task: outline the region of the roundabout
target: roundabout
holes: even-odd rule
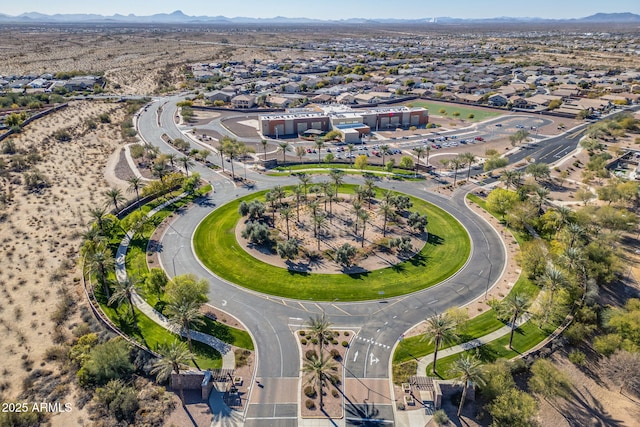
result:
[[[414,211],[428,217],[428,233],[424,231],[421,247],[417,247],[408,257],[385,259],[384,268],[372,269],[343,267],[344,274],[326,274],[327,267],[318,272],[308,267],[311,261],[301,261],[302,255],[292,261],[281,262],[280,257],[268,247],[262,247],[258,250],[248,250],[246,241],[239,242],[237,228],[242,228],[242,221],[238,209],[241,203],[264,199],[265,190],[239,199],[220,207],[205,218],[195,231],[193,247],[196,255],[207,268],[222,279],[253,291],[288,298],[309,301],[362,301],[408,294],[428,288],[452,276],[465,264],[471,251],[470,239],[464,228],[454,217],[432,204],[414,197],[410,198]],[[381,258],[381,254],[374,252],[374,248],[388,253],[392,251],[385,245],[390,238],[377,240],[373,232],[376,228],[371,223],[373,243],[364,248],[364,261]],[[334,252],[326,250],[324,254],[314,251],[315,264],[328,264],[326,252],[330,257]],[[337,229],[336,218],[333,223],[324,225],[329,229]],[[353,250],[360,246],[354,239]],[[282,266],[274,265],[274,259]],[[405,231],[402,235],[412,233]]]
[[[209,298],[212,305],[237,317],[251,333],[257,352],[257,364],[254,381],[262,387],[253,387],[245,414],[245,426],[265,425],[266,419],[273,426],[297,426],[298,398],[285,391],[298,389],[300,373],[300,357],[296,336],[292,333],[312,316],[323,314],[338,328],[353,330],[355,334],[342,363],[345,374],[345,393],[368,396],[369,391],[376,390],[367,402],[355,401],[346,405],[354,408],[374,402],[380,419],[394,421],[394,401],[390,389],[390,362],[395,346],[407,330],[425,319],[454,306],[463,306],[481,296],[499,280],[505,267],[506,249],[500,236],[490,224],[470,210],[465,203],[465,191],[458,191],[448,197],[429,191],[428,182],[403,182],[381,181],[376,183],[381,190],[398,191],[436,206],[454,219],[467,234],[471,247],[462,264],[436,282],[407,293],[387,294],[388,290],[374,291],[373,299],[364,300],[354,294],[348,301],[328,294],[298,298],[271,295],[239,286],[216,273],[198,258],[197,228],[215,211],[227,209],[236,215],[238,199],[277,186],[295,185],[298,181],[292,177],[270,177],[248,170],[247,177],[257,183],[254,189],[238,187],[216,171],[196,165],[192,170],[212,184],[214,191],[174,218],[160,240],[159,261],[169,276],[191,273],[208,280],[210,284]],[[152,103],[139,119],[139,132],[165,153],[175,153],[174,148],[163,142],[162,135],[166,134],[173,139],[186,136],[174,122],[177,98],[162,102],[163,108],[158,112],[161,103]],[[435,218],[429,214],[429,231],[441,236],[441,231],[434,224]],[[362,184],[362,178],[346,176],[345,184]],[[244,267],[233,273],[239,276],[250,273],[252,269]],[[252,280],[258,283],[267,279],[258,274]],[[287,273],[282,285],[288,284],[292,276]],[[418,275],[418,282],[428,280],[427,275]],[[247,253],[237,246],[238,253]],[[237,219],[228,226],[235,227]]]

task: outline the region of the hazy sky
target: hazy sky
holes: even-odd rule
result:
[[[265,18],[277,16],[334,19],[357,17],[368,18],[421,18],[439,16],[447,16],[459,18],[480,18],[505,16],[514,17],[573,18],[588,16],[595,13],[630,12],[640,14],[640,0],[541,0],[533,1],[499,0],[494,1],[476,0],[302,0],[193,0],[182,1],[156,0],[151,1],[127,0],[90,1],[84,0],[55,0],[45,2],[41,0],[22,0],[20,1],[3,1],[4,5],[0,6],[0,12],[9,15],[18,15],[24,12],[37,12],[49,14],[64,13],[94,13],[106,15],[119,14],[151,15],[157,13],[169,13],[179,9],[188,15],[264,17]]]

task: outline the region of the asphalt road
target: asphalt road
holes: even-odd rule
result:
[[[162,239],[161,263],[170,276],[191,273],[208,279],[211,285],[210,304],[231,313],[242,321],[250,331],[256,344],[258,359],[256,376],[264,384],[277,384],[278,380],[286,381],[299,377],[300,357],[295,335],[291,332],[299,327],[311,316],[324,312],[335,327],[353,329],[356,333],[344,361],[346,376],[358,378],[388,378],[393,346],[405,331],[425,318],[454,306],[461,306],[486,292],[499,279],[505,264],[505,249],[499,236],[486,222],[471,212],[464,204],[464,191],[459,191],[450,199],[426,191],[425,183],[405,182],[401,183],[379,182],[379,187],[395,189],[428,200],[454,215],[467,229],[473,242],[472,253],[466,266],[454,276],[434,287],[409,295],[386,299],[382,294],[380,300],[357,303],[298,301],[270,296],[248,291],[218,278],[202,266],[193,252],[191,242],[195,228],[210,213],[219,206],[246,194],[278,184],[287,185],[298,181],[289,177],[267,177],[248,170],[248,178],[257,182],[253,189],[235,186],[219,173],[198,164],[192,168],[213,185],[214,193],[198,202],[195,206],[183,212],[174,220]],[[162,141],[161,135],[186,139],[174,120],[177,110],[175,103],[181,96],[154,101],[138,117],[138,128],[145,141],[159,147],[162,153],[178,153],[175,149]],[[581,125],[566,134],[528,145],[509,157],[511,164],[516,164],[529,156],[539,162],[552,163],[574,150],[587,125]],[[277,396],[267,401],[252,402],[248,409],[252,422],[258,426],[260,419],[268,418],[270,425],[293,425],[291,402],[285,401],[279,402]],[[497,119],[474,130],[483,131],[501,121]],[[348,182],[358,182],[358,178],[348,177]],[[220,163],[220,158],[214,155],[212,161]],[[392,419],[392,410],[383,418]],[[472,169],[472,174],[479,174],[481,169]],[[239,162],[235,170],[240,171],[242,166]]]

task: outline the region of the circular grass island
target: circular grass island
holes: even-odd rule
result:
[[[396,192],[385,192],[374,188],[365,199],[360,198],[358,209],[367,213],[359,222],[354,208],[340,210],[340,204],[352,206],[351,201],[357,198],[355,185],[341,185],[327,207],[321,192],[294,196],[293,187],[278,188],[279,194],[275,194],[274,190],[259,192],[231,202],[215,210],[201,222],[194,234],[194,249],[201,262],[217,276],[250,290],[291,299],[322,301],[362,301],[403,295],[430,287],[450,277],[464,265],[470,254],[470,239],[464,227],[451,215],[434,205],[423,200]],[[269,240],[265,243],[252,243],[248,236],[240,237],[249,222],[269,224]],[[298,250],[293,259],[282,259],[275,247],[289,240],[297,242]],[[239,214],[241,203],[245,206],[252,203],[263,204],[264,211],[252,219]],[[336,256],[337,246],[352,246],[354,254],[347,262]],[[422,232],[408,219],[411,214],[427,218],[426,231]],[[392,198],[409,201],[410,208],[395,207],[392,213],[382,205],[394,204]],[[410,250],[401,251],[398,245],[403,237]],[[290,213],[284,216],[278,206],[288,206]],[[377,269],[372,261],[376,257],[384,260]],[[324,215],[325,220],[313,221],[315,217]],[[362,238],[362,223],[368,225]],[[314,264],[325,266],[317,269],[309,267]],[[351,232],[352,238],[350,244],[345,242]],[[349,223],[349,215],[354,217]]]

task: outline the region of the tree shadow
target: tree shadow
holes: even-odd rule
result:
[[[428,257],[421,253],[419,253],[414,256],[408,260],[413,266],[423,266],[427,265]]]
[[[444,243],[444,239],[441,237],[431,233],[430,232],[427,239],[427,243],[434,245],[441,245]]]
[[[361,272],[347,273],[349,277],[355,280],[362,280],[367,279],[370,273],[369,271],[363,271]]]
[[[150,255],[155,253],[159,253],[158,254],[163,252],[163,246],[162,242],[154,239],[150,239],[148,242],[147,247],[147,254]]]
[[[208,197],[200,197],[196,199],[195,198],[194,203],[201,207],[215,207],[216,203]]]

